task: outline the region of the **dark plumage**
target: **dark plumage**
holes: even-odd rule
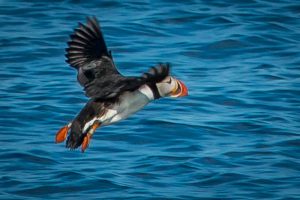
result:
[[[73,149],[79,147],[82,143],[83,139],[85,135],[82,130],[83,130],[83,128],[84,124],[91,120],[93,117],[98,116],[104,113],[109,103],[98,102],[91,100],[84,106],[84,107],[72,122],[71,131],[71,132],[67,140],[66,147],[69,148]]]
[[[78,71],[77,80],[84,88],[86,96],[90,97],[91,99],[85,106],[76,118],[72,121],[71,132],[68,138],[66,145],[69,148],[76,148],[82,144],[85,134],[82,130],[85,124],[93,118],[93,117],[101,115],[101,112],[105,112],[105,108],[112,102],[116,102],[119,96],[123,94],[126,91],[133,91],[145,84],[151,85],[152,86],[161,81],[167,76],[169,75],[169,64],[160,64],[156,67],[152,67],[149,72],[145,73],[140,77],[125,77],[119,73],[113,61],[111,53],[108,50],[98,23],[96,17],[87,18],[87,23],[86,25],[79,23],[79,27],[75,29],[73,34],[69,37],[72,39],[68,42],[68,48],[66,48],[66,54],[67,62]]]
[[[79,27],[74,32],[71,36],[71,41],[67,42],[69,46],[66,50],[66,60],[70,65],[78,70],[77,80],[83,86],[87,96],[93,99],[102,100],[110,99],[118,97],[123,91],[132,91],[147,83],[155,83],[162,80],[169,75],[169,64],[159,64],[158,66],[151,68],[149,72],[140,77],[125,77],[118,72],[112,58],[111,54],[107,49],[101,30],[96,18],[87,18],[87,25],[79,23]]]

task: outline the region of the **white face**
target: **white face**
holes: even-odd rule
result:
[[[177,97],[186,96],[188,93],[186,86],[180,81],[175,78],[171,76],[167,76],[164,80],[156,84],[157,87],[160,95],[162,97]]]

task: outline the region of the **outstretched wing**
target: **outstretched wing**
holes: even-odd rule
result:
[[[120,94],[125,91],[133,91],[137,89],[144,84],[150,84],[152,85],[161,81],[166,77],[170,74],[169,73],[170,69],[169,64],[160,64],[158,65],[150,68],[149,72],[145,73],[140,77],[121,77],[116,83],[114,80],[114,76],[116,80],[118,75],[112,75],[113,80],[108,81],[105,79],[100,78],[96,78],[94,81],[89,84],[86,85],[86,92],[91,98],[98,99],[103,99],[103,97],[105,97],[104,99],[108,99],[116,97]],[[104,88],[103,85],[107,85]],[[101,93],[98,91],[101,90]]]
[[[87,18],[87,24],[83,24],[79,23],[79,27],[75,29],[73,34],[69,37],[72,39],[68,42],[68,48],[66,48],[66,61],[73,67],[77,69],[78,73],[77,77],[78,81],[84,88],[87,96],[96,99],[100,99],[102,100],[114,98],[118,96],[125,91],[132,91],[138,88],[145,83],[154,83],[163,80],[169,73],[169,65],[160,64],[159,66],[153,68],[147,73],[146,73],[141,77],[123,77],[118,71],[113,61],[111,53],[108,50],[98,22],[96,18],[92,17],[93,18]]]
[[[87,24],[85,25],[79,22],[79,27],[75,29],[73,34],[69,37],[72,39],[68,42],[68,48],[66,48],[66,62],[70,64],[70,66],[75,68],[78,70],[78,74],[77,78],[79,83],[84,86],[92,81],[96,78],[96,73],[102,73],[97,75],[102,76],[112,75],[112,74],[121,76],[114,64],[112,58],[111,53],[107,49],[104,38],[99,25],[96,18],[92,17],[93,18],[87,18]]]

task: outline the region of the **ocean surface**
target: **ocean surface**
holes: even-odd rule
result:
[[[258,199],[285,200],[300,199],[300,1],[276,0],[221,0],[207,1],[203,0],[175,1],[168,0],[138,1],[86,1],[80,0],[58,1],[28,1],[0,0],[0,199],[193,199]],[[112,50],[117,67],[124,75],[140,75],[159,62],[171,62],[173,75],[183,81],[189,89],[189,97],[177,99],[168,98],[157,100],[126,120],[116,124],[98,129],[85,153],[67,150],[63,144],[54,144],[55,133],[75,117],[87,100],[82,89],[76,80],[76,71],[65,63],[65,50],[69,35],[79,22],[85,22],[87,16],[96,16],[100,21],[108,47]]]

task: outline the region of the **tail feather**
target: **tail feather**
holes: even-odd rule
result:
[[[86,134],[82,133],[82,128],[81,124],[78,120],[74,120],[71,127],[71,132],[67,139],[66,146],[67,148],[74,149],[78,148],[82,143],[85,135]]]
[[[81,146],[84,140],[84,138],[89,130],[89,128],[86,129],[88,130],[84,130],[85,125],[96,117],[103,114],[105,109],[104,104],[104,103],[91,100],[84,106],[84,107],[77,116],[72,122],[72,124],[70,128],[70,133],[67,139],[66,146],[66,147],[71,149],[75,149]]]

